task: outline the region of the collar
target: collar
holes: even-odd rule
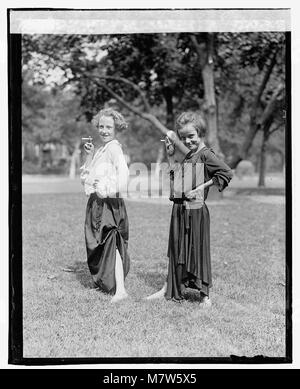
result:
[[[112,140],[106,143],[97,150],[94,156],[94,159],[99,154],[105,151],[110,144],[117,144],[121,146],[120,142],[116,139],[112,139]]]

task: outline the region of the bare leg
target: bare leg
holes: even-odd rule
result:
[[[115,294],[111,300],[112,303],[116,302],[125,298],[129,296],[128,295],[125,289],[124,280],[124,275],[122,259],[118,250],[116,250],[116,257],[115,270],[116,290]]]
[[[163,298],[166,292],[167,288],[167,283],[165,283],[162,288],[162,289],[155,293],[145,298],[146,300],[150,300],[154,299]]]

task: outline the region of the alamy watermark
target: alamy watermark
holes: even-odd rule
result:
[[[204,163],[187,163],[183,164],[177,163],[171,164],[164,162],[159,164],[153,163],[148,166],[141,162],[135,162],[130,164],[128,168],[116,169],[114,165],[108,162],[98,163],[94,169],[84,169],[81,175],[81,179],[87,196],[95,192],[101,198],[115,198],[120,197],[125,198],[170,198],[186,200],[185,195],[198,187],[198,191],[195,200],[203,200],[203,189],[201,185],[204,181]]]

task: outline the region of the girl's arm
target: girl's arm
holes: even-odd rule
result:
[[[87,155],[86,160],[83,166],[80,167],[81,172],[80,177],[81,183],[84,184],[87,177],[89,173],[89,169],[88,168],[90,165],[94,155],[94,145],[91,143],[86,143],[84,146],[85,151]]]
[[[89,142],[88,142],[84,144],[84,149],[87,155],[86,160],[84,166],[87,169],[91,162],[93,158],[94,154],[95,147],[94,147],[93,143]]]
[[[191,200],[197,198],[197,195],[203,193],[204,189],[209,187],[215,184],[214,183],[214,182],[211,178],[210,180],[204,183],[199,185],[199,186],[192,190],[184,196]]]
[[[228,185],[233,176],[232,170],[230,168],[226,163],[222,161],[211,151],[207,149],[204,152],[203,161],[205,164],[209,177],[212,177],[208,181],[200,185],[193,190],[186,194],[186,197],[190,199],[195,199],[199,194],[203,194],[203,190],[213,185],[217,186],[220,192],[224,190]]]
[[[204,162],[209,176],[213,182],[213,184],[217,186],[220,192],[224,190],[228,185],[233,176],[233,172],[227,164],[221,160],[210,150],[206,150],[204,153]]]
[[[93,158],[93,154],[91,153],[92,154],[88,154],[84,165],[86,169],[88,168]]]
[[[118,156],[116,167],[117,176],[116,179],[116,188],[117,192],[121,192],[127,190],[127,186],[129,177],[129,171],[123,152],[118,155]]]

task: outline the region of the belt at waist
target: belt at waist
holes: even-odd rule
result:
[[[173,196],[168,199],[176,204],[185,204],[186,202],[190,202],[191,200],[186,197],[185,196],[183,193],[182,197],[173,197]]]
[[[116,199],[122,199],[122,197],[120,193],[121,192],[118,192],[110,196],[104,197],[99,197],[96,192],[92,192],[94,193],[91,193],[89,197],[91,198],[95,198],[103,200]]]
[[[187,201],[186,200],[177,198],[170,198],[170,202],[171,201],[176,204],[183,204]]]

